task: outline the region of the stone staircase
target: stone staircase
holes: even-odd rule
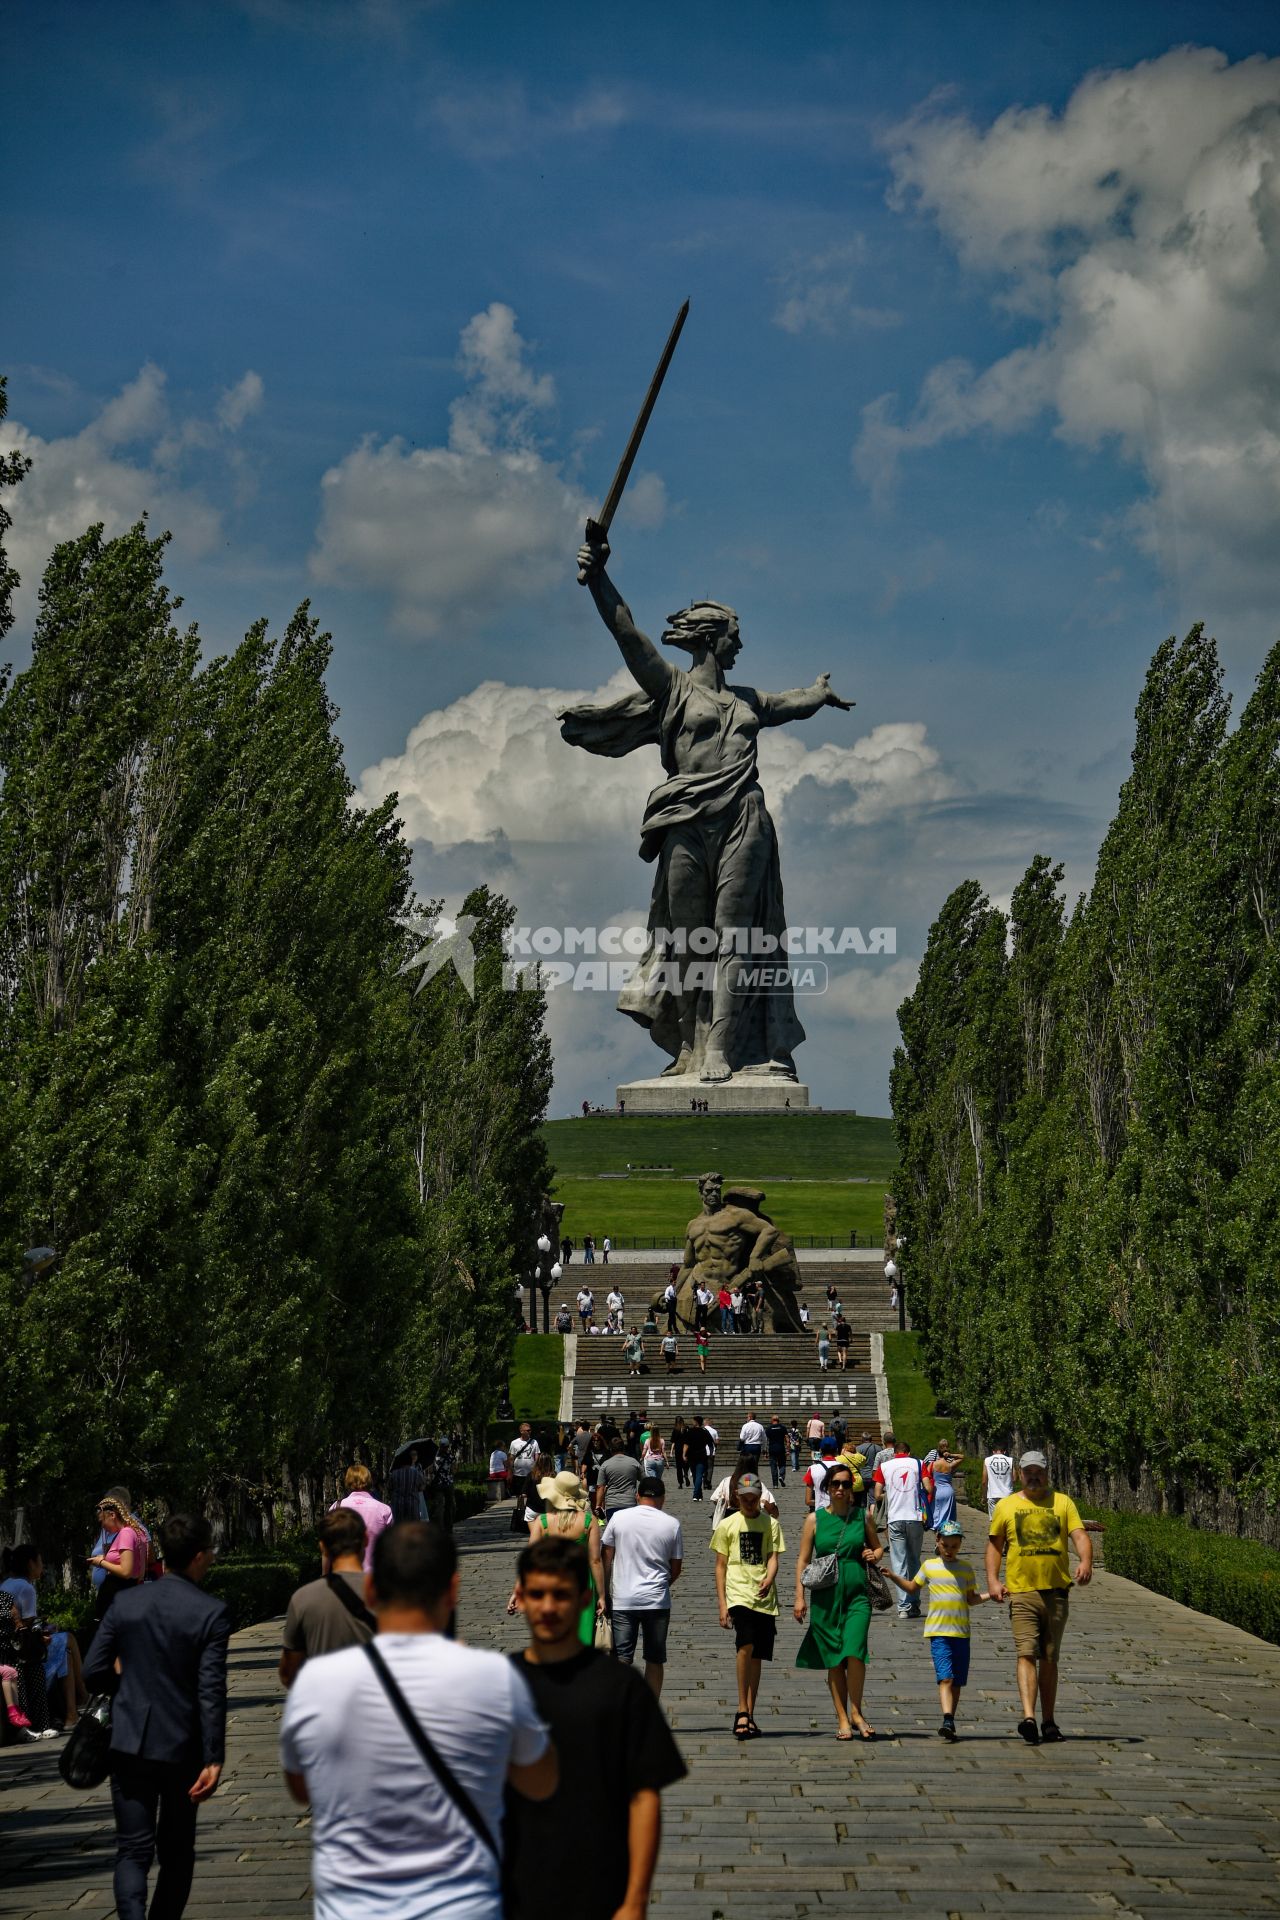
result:
[[[668,1374],[660,1349],[661,1334],[645,1336],[646,1371],[638,1378],[629,1376],[619,1337],[606,1335],[567,1338],[560,1417],[597,1419],[607,1410],[619,1421],[630,1411],[652,1413],[665,1431],[678,1412],[688,1419],[695,1411],[705,1415],[722,1431],[722,1441],[754,1411],[765,1424],[775,1412],[788,1423],[794,1418],[803,1426],[816,1408],[829,1421],[839,1415],[853,1431],[879,1434],[884,1413],[883,1379],[872,1372],[872,1334],[854,1332],[847,1372],[819,1370],[814,1337],[795,1334],[723,1335],[713,1332],[705,1375],[699,1371],[692,1335],[680,1334],[677,1368]]]
[[[826,1288],[833,1282],[850,1323],[857,1331],[880,1332],[898,1329],[897,1313],[888,1304],[888,1289],[879,1268],[814,1260],[802,1262],[800,1300],[807,1304],[815,1328],[827,1318]],[[605,1300],[611,1286],[618,1286],[627,1304],[627,1323],[642,1324],[648,1304],[666,1285],[668,1265],[658,1261],[631,1261],[623,1254],[612,1257],[607,1267],[597,1258],[595,1265],[584,1265],[577,1255],[563,1274],[559,1296],[550,1300],[552,1315],[562,1299],[574,1310],[574,1298],[585,1277],[595,1296],[598,1323],[605,1324]]]

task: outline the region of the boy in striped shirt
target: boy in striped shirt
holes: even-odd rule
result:
[[[968,1679],[970,1648],[969,1608],[991,1597],[977,1588],[975,1574],[969,1562],[960,1558],[963,1529],[957,1520],[947,1520],[937,1531],[938,1556],[925,1560],[913,1580],[902,1580],[885,1565],[881,1569],[884,1576],[910,1597],[928,1587],[928,1609],[924,1633],[932,1653],[942,1712],[939,1736],[951,1743],[957,1739],[955,1719],[960,1693]]]

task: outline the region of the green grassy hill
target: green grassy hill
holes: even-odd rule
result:
[[[556,1171],[555,1197],[566,1202],[565,1228],[580,1245],[583,1234],[679,1240],[698,1203],[690,1178],[715,1166],[727,1179],[765,1188],[767,1210],[786,1230],[798,1236],[827,1235],[844,1240],[855,1229],[862,1244],[880,1239],[884,1190],[891,1185],[897,1161],[890,1120],[842,1114],[789,1115],[604,1117],[547,1122],[543,1133]]]

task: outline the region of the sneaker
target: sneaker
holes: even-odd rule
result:
[[[1017,1731],[1028,1745],[1033,1746],[1040,1744],[1040,1733],[1034,1717],[1028,1717],[1019,1722]]]
[[[1062,1741],[1064,1737],[1056,1722],[1052,1720],[1045,1720],[1042,1725],[1040,1738],[1043,1743],[1057,1743]]]
[[[955,1743],[957,1736],[954,1721],[951,1716],[945,1716],[938,1730],[939,1736],[950,1743]]]

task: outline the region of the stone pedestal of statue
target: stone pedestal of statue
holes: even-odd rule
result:
[[[711,1114],[742,1113],[786,1113],[809,1110],[809,1086],[776,1074],[746,1070],[735,1073],[729,1082],[705,1083],[695,1075],[659,1077],[618,1085],[615,1100],[625,1115],[666,1114],[692,1114],[694,1102],[705,1102]]]

